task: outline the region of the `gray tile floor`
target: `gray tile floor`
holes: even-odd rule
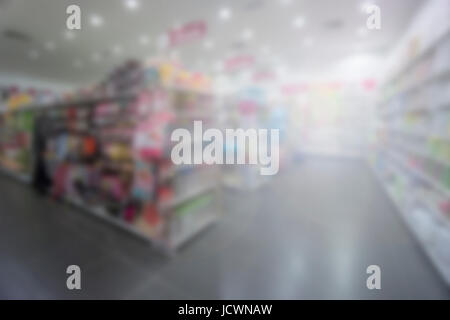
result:
[[[407,299],[425,298],[450,299],[450,293],[412,236],[365,164],[357,161],[317,159],[309,159],[281,172],[271,184],[255,192],[238,193],[230,192],[225,193],[226,211],[222,219],[190,242],[174,257],[168,258],[161,255],[147,244],[72,207],[37,196],[26,186],[0,175],[0,298],[46,299],[50,298],[199,299]],[[82,290],[77,292],[67,290],[65,268],[71,264],[81,265],[82,273]],[[382,268],[382,290],[370,292],[366,287],[366,266],[376,264]]]

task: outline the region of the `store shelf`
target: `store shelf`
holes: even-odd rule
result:
[[[417,90],[423,89],[425,86],[431,84],[431,83],[440,81],[445,80],[450,77],[450,69],[431,74],[431,75],[417,82],[407,86],[407,87],[400,90],[383,99],[379,104],[383,105],[400,96],[406,95],[411,93]]]
[[[441,182],[427,173],[421,170],[406,163],[406,161],[402,157],[397,155],[391,154],[391,158],[392,157],[405,168],[418,178],[422,180],[431,186],[437,191],[443,195],[450,198],[450,190],[444,186]]]
[[[208,192],[212,190],[216,187],[216,183],[208,183],[210,184],[199,185],[201,186],[196,186],[176,196],[172,199],[159,205],[160,210],[165,211],[176,207],[192,199]]]
[[[0,172],[3,174],[8,176],[21,182],[27,183],[31,183],[31,176],[26,174],[20,173],[19,173],[12,171],[0,166]]]
[[[415,66],[422,60],[426,58],[432,54],[438,46],[442,44],[450,35],[450,29],[448,31],[431,43],[425,48],[420,52],[406,62],[403,66],[399,68],[400,69],[385,82],[387,83],[396,81],[406,74]]]
[[[408,113],[419,112],[426,112],[431,113],[438,112],[442,110],[450,109],[450,102],[446,103],[444,103],[433,106],[430,106],[430,104],[422,104],[411,107],[408,107],[396,110],[383,111],[380,115],[382,118],[389,119],[401,116]]]
[[[375,174],[422,247],[445,280],[450,286],[450,257],[448,249],[450,242],[450,217],[439,207],[450,199],[450,187],[446,184],[450,171],[450,163],[447,152],[450,141],[450,135],[447,131],[450,124],[449,112],[450,104],[448,92],[450,76],[450,66],[448,62],[448,53],[450,49],[450,26],[440,8],[441,2],[431,0],[422,14],[418,16],[408,29],[404,41],[392,57],[394,65],[402,65],[394,74],[388,77],[383,87],[386,96],[378,102],[378,122],[374,129],[374,135],[380,139],[375,142],[374,157],[376,163],[373,167]],[[439,37],[427,30],[423,30],[423,25],[432,26],[437,17],[443,18]],[[420,45],[426,45],[412,58],[408,60],[406,54]]]
[[[385,182],[383,178],[375,168],[371,166],[373,170],[375,176],[379,182],[385,189],[386,193],[401,215],[406,223],[410,228],[415,235],[418,242],[422,247],[426,253],[429,257],[431,261],[434,266],[442,276],[446,282],[450,287],[450,262],[443,258],[442,258],[437,249],[437,244],[432,242],[426,241],[417,233],[417,229],[415,224],[411,217],[411,212],[405,209],[400,202],[396,197],[393,191]],[[444,228],[449,226],[449,222],[447,218],[445,222],[443,217],[439,217],[438,220],[444,223]],[[443,226],[436,226],[434,230],[438,230]]]
[[[418,130],[408,129],[401,126],[387,126],[388,130],[405,135],[420,137],[430,139],[428,138],[435,139],[436,139],[450,142],[450,132],[448,136],[447,136],[441,133],[433,133],[433,130],[428,131],[424,130]]]
[[[189,102],[195,101],[196,105],[203,107],[204,96],[213,97],[212,93],[174,86],[157,85],[148,87],[140,92],[53,102],[48,104],[23,106],[11,111],[4,111],[0,113],[11,116],[27,111],[35,113],[50,109],[76,108],[77,117],[73,119],[49,112],[45,114],[51,124],[58,126],[58,130],[54,132],[49,128],[45,138],[57,141],[51,145],[55,154],[63,143],[63,157],[68,168],[60,170],[70,170],[72,175],[87,177],[91,171],[88,163],[83,162],[87,157],[79,151],[75,154],[68,153],[69,139],[71,144],[81,144],[83,138],[87,137],[93,140],[96,150],[95,156],[101,165],[96,165],[96,174],[104,180],[96,179],[106,185],[104,192],[111,193],[115,204],[126,203],[135,210],[132,214],[130,223],[123,218],[116,218],[113,214],[116,209],[106,204],[94,207],[78,196],[72,181],[67,172],[59,178],[71,184],[71,188],[65,187],[59,196],[67,202],[95,216],[151,243],[167,252],[172,252],[175,248],[166,237],[167,229],[176,217],[172,214],[177,207],[219,187],[219,181],[211,181],[199,185],[192,183],[193,187],[185,190],[166,203],[156,202],[150,188],[141,187],[142,192],[149,192],[148,197],[136,198],[123,187],[123,180],[134,182],[135,177],[151,175],[158,171],[157,167],[164,163],[168,146],[162,144],[160,152],[154,155],[158,158],[141,156],[139,167],[124,167],[119,165],[125,155],[133,155],[133,160],[138,161],[139,151],[130,148],[138,148],[132,143],[135,136],[145,129],[150,138],[151,129],[137,124],[142,120],[140,115],[130,119],[137,111],[131,104],[125,104],[106,113],[84,112],[103,104],[133,100],[148,103],[142,92],[150,93],[151,90],[164,90],[183,94],[176,98],[185,99],[184,93],[189,95]],[[188,230],[180,230],[180,236],[177,235],[176,245],[180,246],[184,240],[190,238],[216,218],[215,214],[213,217],[206,217]],[[160,111],[170,115],[171,94],[163,94],[161,99],[165,99],[165,109]],[[200,116],[195,111],[201,108],[197,108],[190,113],[185,109],[176,119],[184,118],[188,119]],[[130,132],[125,136],[122,131],[116,132],[106,132],[110,129],[123,129],[124,119]],[[173,177],[183,177],[182,168],[178,168],[173,171]],[[145,215],[159,215],[155,222],[147,222]],[[81,130],[74,131],[72,128],[80,122],[87,125]],[[173,188],[173,179],[167,179],[164,187]],[[58,162],[50,159],[53,164],[52,174],[55,174]],[[117,172],[105,172],[103,168],[112,166]],[[149,179],[149,183],[159,184],[158,179]],[[200,167],[194,166],[191,170],[201,172]],[[108,123],[96,123],[96,121],[106,119]],[[153,116],[148,112],[146,116],[148,121]],[[117,209],[124,215],[126,208]],[[142,176],[138,171],[140,170],[146,171]],[[144,186],[141,180],[136,186]],[[156,227],[159,231],[154,233],[152,229]],[[131,158],[125,161],[132,165]],[[84,118],[78,118],[81,112]],[[158,189],[156,184],[152,190]],[[156,212],[152,212],[153,208],[157,208]],[[62,135],[60,141],[58,135]],[[135,204],[138,200],[140,205]]]
[[[409,194],[414,196],[418,202],[422,204],[423,206],[428,208],[430,212],[433,216],[433,219],[437,221],[440,225],[450,229],[450,215],[445,215],[440,209],[437,204],[437,203],[446,201],[447,197],[436,197],[430,198],[430,193],[425,194],[422,189],[421,192],[414,192],[413,190],[409,190]],[[400,168],[405,169],[402,167],[399,168],[391,165],[389,169],[392,172],[398,177],[403,177],[403,179],[408,179],[410,178],[408,174],[404,173],[404,170],[400,170]],[[392,192],[391,188],[389,192]]]
[[[131,225],[122,220],[113,217],[108,215],[106,211],[99,207],[92,207],[88,206],[80,200],[73,198],[68,197],[64,197],[64,200],[68,203],[97,218],[99,218],[139,238],[147,242],[170,255],[169,249],[165,243],[156,239],[151,239],[146,235],[142,233]]]
[[[201,221],[196,223],[195,227],[189,230],[185,230],[185,231],[179,234],[174,237],[171,243],[171,246],[176,249],[180,248],[182,245],[186,243],[195,236],[197,235],[203,230],[210,226],[217,220],[218,214],[219,213],[212,213],[201,219]]]
[[[450,161],[448,161],[439,157],[437,157],[429,152],[419,148],[413,147],[405,143],[395,143],[395,146],[408,152],[416,155],[420,157],[425,158],[443,166],[448,167],[450,167]]]
[[[5,110],[7,109],[0,110],[0,114],[12,114],[27,111],[37,111],[51,109],[57,109],[74,107],[85,106],[89,106],[101,103],[105,103],[123,100],[128,100],[136,97],[136,94],[127,94],[123,95],[107,96],[76,99],[70,100],[59,100],[51,102],[44,104],[33,104],[25,105],[13,110]]]

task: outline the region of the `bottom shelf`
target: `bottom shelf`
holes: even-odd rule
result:
[[[174,249],[178,249],[179,248],[188,241],[193,238],[200,233],[200,232],[208,227],[217,220],[217,214],[211,214],[203,218],[191,229],[187,231],[180,233],[173,238],[171,245]]]
[[[118,227],[150,243],[157,248],[168,254],[172,254],[174,250],[179,248],[188,241],[214,222],[217,218],[219,214],[213,214],[207,215],[195,224],[192,228],[184,230],[168,241],[164,241],[159,239],[154,239],[141,232],[136,228],[134,226],[116,218],[109,216],[102,208],[98,207],[96,208],[87,206],[83,202],[73,198],[66,197],[65,200],[69,203],[77,207]]]
[[[109,216],[102,208],[98,207],[90,207],[85,204],[81,201],[77,199],[69,197],[65,197],[64,200],[70,204],[82,210],[102,219],[131,233],[143,239],[149,241],[147,240],[155,241],[139,231],[131,225],[128,224],[116,218]]]
[[[423,219],[422,220],[417,212],[407,212],[396,197],[394,191],[384,182],[382,177],[372,165],[371,167],[373,170],[374,174],[401,215],[419,243],[422,247],[430,259],[432,263],[441,275],[449,287],[450,285],[450,255],[448,249],[450,246],[450,230],[447,230],[448,224],[441,226],[437,223],[433,222],[434,217],[431,214],[426,225]]]
[[[183,231],[176,235],[168,242],[158,239],[154,239],[146,235],[131,224],[126,223],[126,222],[108,215],[104,209],[100,207],[92,207],[87,205],[78,199],[70,197],[65,197],[62,199],[69,204],[74,206],[117,227],[149,243],[163,252],[171,255],[174,251],[214,222],[218,217],[218,213],[212,213],[203,217],[192,227]],[[28,183],[31,181],[30,177],[12,172],[0,166],[0,173],[1,173],[23,183]]]
[[[31,183],[32,178],[28,175],[23,173],[19,173],[12,171],[0,166],[0,172],[1,172],[6,175],[18,180],[25,183]]]

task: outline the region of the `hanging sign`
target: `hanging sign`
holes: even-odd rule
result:
[[[203,21],[193,21],[183,25],[180,27],[172,29],[168,31],[168,37],[170,46],[176,46],[200,39],[204,37],[206,33],[207,29],[206,23]]]

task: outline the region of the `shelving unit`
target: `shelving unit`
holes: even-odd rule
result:
[[[450,96],[450,25],[447,17],[443,12],[450,10],[450,3],[442,0],[433,0],[426,5],[415,19],[396,51],[392,54],[391,65],[401,66],[386,78],[378,108],[378,116],[375,125],[370,161],[378,178],[392,200],[446,282],[450,285]]]
[[[97,217],[150,242],[168,253],[173,252],[217,219],[223,210],[220,189],[220,172],[216,166],[190,165],[174,166],[170,159],[171,144],[170,135],[172,129],[183,127],[188,129],[194,120],[200,119],[211,125],[214,120],[214,95],[204,90],[185,88],[162,81],[163,76],[159,65],[144,66],[134,63],[131,68],[125,68],[118,79],[115,73],[97,89],[101,94],[82,99],[35,106],[30,105],[8,112],[1,112],[1,118],[20,117],[24,112],[32,114],[32,128],[42,121],[47,145],[45,160],[52,182],[49,192],[51,196],[68,202]],[[32,172],[31,168],[25,173],[15,172],[2,167],[3,171],[23,181],[30,181]],[[31,137],[23,148],[32,159]],[[128,85],[123,79],[134,79]],[[149,74],[153,75],[151,79],[145,78]],[[134,81],[139,74],[138,81]]]

